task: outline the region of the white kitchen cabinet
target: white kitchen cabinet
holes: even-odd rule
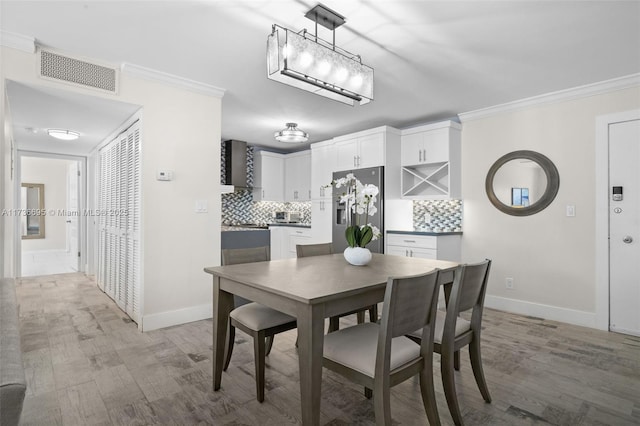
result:
[[[285,256],[285,258],[293,258],[297,257],[296,249],[296,245],[300,244],[303,245],[311,244],[312,240],[311,229],[309,228],[287,227],[288,231],[288,236],[287,245],[288,251]]]
[[[284,201],[284,182],[285,156],[281,154],[265,151],[257,151],[254,155],[254,180],[253,197],[254,201]]]
[[[431,259],[455,261],[460,261],[461,239],[461,234],[433,235],[418,235],[410,233],[387,233],[386,238],[386,254]]]
[[[386,127],[381,127],[372,130],[339,137],[334,139],[334,147],[337,156],[336,161],[336,171],[356,169],[379,166],[385,165],[385,157]]]
[[[278,226],[269,226],[270,236],[270,250],[271,260],[276,260],[284,258],[283,255],[285,244],[286,238],[288,237],[288,233],[284,233],[288,230],[284,227]]]
[[[307,201],[311,199],[311,153],[309,149],[305,151],[286,155],[284,167],[285,171],[284,188],[284,201],[290,202],[295,201]]]
[[[461,194],[461,125],[451,121],[442,122],[403,130],[401,138],[401,176],[402,197],[412,199],[443,199],[460,198]]]
[[[296,244],[311,244],[312,240],[311,229],[307,228],[290,226],[269,226],[270,233],[271,245],[271,259],[274,260],[290,258],[296,258]]]
[[[332,208],[334,201],[330,198],[326,198],[322,199],[316,199],[311,201],[311,206],[312,228],[311,226],[313,243],[323,243],[332,242]]]
[[[332,145],[333,141],[322,142],[311,144],[311,200],[330,198],[332,197],[332,186],[326,186],[331,183],[333,176],[333,171],[335,171],[337,154]]]

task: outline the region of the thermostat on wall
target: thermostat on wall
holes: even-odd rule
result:
[[[166,170],[162,169],[164,170],[157,170],[156,177],[157,180],[162,181],[171,181],[173,178],[173,171],[169,170]]]

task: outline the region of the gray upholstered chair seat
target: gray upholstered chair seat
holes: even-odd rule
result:
[[[442,339],[446,315],[446,312],[438,310],[436,314],[436,319],[434,335],[434,343],[441,343]],[[456,322],[455,331],[455,335],[459,336],[465,332],[471,330],[471,322],[461,317],[458,317]],[[420,338],[421,330],[417,330],[410,334],[414,337]]]
[[[353,369],[370,377],[374,377],[378,340],[380,332],[378,323],[365,323],[357,326],[350,327],[327,334],[324,343],[324,357]],[[390,362],[390,372],[401,366],[420,357],[420,345],[406,337],[400,336],[392,339]]]
[[[274,327],[294,321],[296,321],[296,318],[260,304],[253,302],[235,308],[230,314],[230,317],[235,320],[254,330],[260,330]]]

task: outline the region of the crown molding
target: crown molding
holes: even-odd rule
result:
[[[0,30],[0,45],[10,48],[17,49],[29,53],[35,53],[36,49],[36,42],[35,38]]]
[[[193,80],[167,73],[129,63],[123,63],[121,66],[121,73],[149,80],[156,81],[194,92],[220,98],[224,97],[225,89],[219,88],[215,86]]]
[[[527,98],[490,107],[476,110],[459,114],[459,119],[463,122],[479,119],[502,113],[510,112],[530,107],[543,105],[572,100],[601,94],[617,90],[620,90],[636,86],[640,86],[640,73],[629,75],[600,82],[567,89]]]

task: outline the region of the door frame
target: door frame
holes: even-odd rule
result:
[[[596,117],[595,162],[595,235],[595,268],[596,328],[609,331],[610,314],[609,281],[609,166],[609,125],[629,121],[640,120],[640,109],[621,112]]]
[[[51,153],[34,151],[21,150],[17,150],[16,157],[14,187],[14,204],[15,208],[20,208],[20,188],[22,181],[21,161],[23,157],[32,157],[78,161],[81,175],[78,188],[79,191],[78,204],[80,212],[86,211],[87,187],[87,159],[83,156]],[[22,245],[20,216],[16,215],[14,219],[14,269],[16,277],[22,277]],[[86,252],[87,248],[87,222],[86,217],[82,212],[79,216],[79,243],[80,257],[78,263],[78,272],[85,272],[86,266],[87,256]]]

